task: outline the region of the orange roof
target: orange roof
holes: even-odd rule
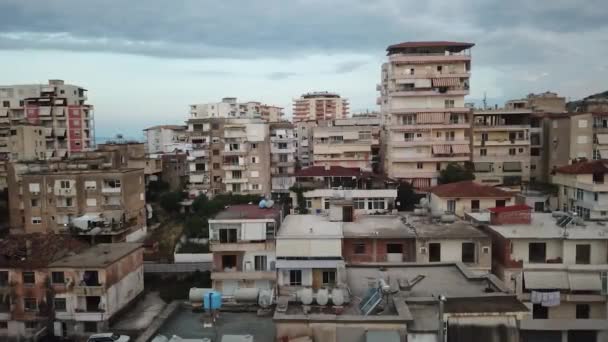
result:
[[[494,187],[480,184],[473,181],[462,181],[453,183],[439,185],[428,189],[429,192],[434,194],[439,197],[454,198],[462,197],[467,198],[510,198],[514,196],[510,193]]]
[[[607,160],[596,160],[592,161],[580,162],[565,166],[560,167],[555,170],[557,173],[570,174],[583,174],[604,173],[608,173],[608,166],[606,165],[608,162]]]

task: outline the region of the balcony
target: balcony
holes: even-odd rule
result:
[[[397,80],[402,79],[413,79],[436,78],[441,78],[445,77],[452,78],[470,78],[471,73],[466,71],[447,71],[445,72],[417,72],[413,74],[398,73],[394,73],[391,75],[393,79]]]
[[[276,271],[235,271],[223,272],[213,271],[211,274],[211,279],[214,280],[272,280],[276,280]]]
[[[234,155],[240,155],[248,153],[248,151],[244,149],[240,149],[236,150],[225,150],[223,151],[223,155],[227,156]]]
[[[73,291],[73,293],[79,296],[103,296],[105,293],[105,288],[102,284],[97,286],[74,286]]]
[[[222,181],[226,184],[244,183],[248,183],[248,178],[226,178]]]
[[[480,132],[501,131],[509,131],[513,130],[517,131],[521,131],[525,129],[529,129],[531,125],[525,124],[521,124],[517,125],[515,124],[493,125],[488,125],[481,123],[475,123],[474,122],[473,127],[476,132]]]
[[[246,170],[246,165],[242,164],[222,164],[222,169],[227,171],[240,170]]]
[[[512,140],[506,139],[503,139],[499,140],[474,140],[473,145],[477,147],[480,146],[525,146],[530,145],[530,140],[528,139],[516,139]]]
[[[462,162],[471,160],[468,155],[464,156],[439,156],[421,155],[423,156],[407,157],[392,157],[390,162],[434,162],[447,161],[445,162],[453,161],[455,162],[462,161]]]
[[[394,89],[390,91],[391,95],[397,97],[411,97],[434,96],[464,96],[469,94],[469,90],[464,88],[460,89],[448,90],[444,92],[441,92],[437,90],[398,90]]]
[[[221,243],[217,241],[211,241],[210,248],[210,252],[250,252],[275,251],[275,245],[273,241],[263,242],[255,242],[241,241],[234,243]]]
[[[465,122],[466,123],[460,123],[456,124],[450,123],[418,124],[403,124],[395,123],[390,126],[391,131],[408,131],[424,129],[466,129],[470,128],[470,124]]]
[[[74,320],[79,321],[102,321],[104,320],[105,312],[99,311],[80,311],[76,309],[77,310],[74,314]]]
[[[55,187],[54,190],[54,195],[57,196],[64,196],[69,197],[76,196],[76,190],[74,187],[66,188],[61,188]]]
[[[291,147],[283,149],[278,148],[274,147],[270,147],[272,148],[270,149],[272,154],[282,154],[280,153],[288,154],[292,154],[296,152],[296,148],[295,147]]]
[[[101,192],[105,194],[120,194],[122,190],[121,187],[102,187]]]
[[[436,139],[429,138],[425,139],[419,139],[411,141],[391,141],[390,144],[393,147],[403,147],[420,146],[424,146],[454,144],[468,144],[470,140],[454,140],[448,141],[444,139]]]

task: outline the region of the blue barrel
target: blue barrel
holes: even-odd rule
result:
[[[206,292],[203,296],[203,306],[204,310],[217,310],[221,307],[222,303],[222,297],[220,293],[216,291],[208,291],[210,292]]]

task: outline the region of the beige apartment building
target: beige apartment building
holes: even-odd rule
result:
[[[473,131],[472,138],[473,154],[472,158],[474,165],[475,177],[476,181],[490,185],[501,185],[518,187],[530,180],[531,164],[530,150],[531,146],[530,130],[532,110],[528,109],[525,102],[517,101],[508,101],[503,109],[476,109],[473,113]]]
[[[296,164],[298,168],[303,168],[308,167],[313,165],[313,136],[315,127],[319,126],[319,122],[315,120],[308,120],[306,121],[302,121],[294,122],[295,131],[294,134],[297,140],[296,145],[297,150],[296,157]],[[324,121],[320,121],[323,123]]]
[[[548,172],[552,173],[556,168],[570,164],[579,159],[591,159],[593,156],[594,138],[593,129],[593,118],[592,114],[586,113],[573,113],[569,114],[556,114],[547,116],[544,122],[546,138],[545,158]]]
[[[9,168],[9,208],[11,233],[70,233],[99,242],[135,241],[146,234],[145,185],[143,169],[118,169],[114,168],[80,169],[74,163],[67,167],[57,164],[35,163],[18,163]]]
[[[566,212],[576,212],[578,216],[586,220],[608,220],[608,165],[602,160],[595,160],[593,161],[578,162],[573,164],[560,167],[556,169],[551,179],[552,183],[558,186],[558,206],[556,209]]]
[[[271,122],[271,123],[284,121],[283,116],[284,118],[284,112],[282,107],[275,106],[271,105],[261,104],[260,107],[260,115],[261,119],[267,122]]]
[[[311,120],[327,120],[347,118],[349,114],[349,104],[347,99],[341,98],[339,94],[324,91],[322,92],[313,92],[304,94],[299,98],[293,100],[293,121],[296,122]]]
[[[470,50],[475,44],[456,42],[408,42],[388,46],[388,62],[382,65],[381,82],[377,89],[382,93],[377,102],[381,107],[381,117],[384,128],[382,149],[384,172],[389,177],[409,181],[417,188],[428,187],[436,184],[439,171],[451,162],[463,163],[470,160],[470,109],[465,106],[464,97],[469,94],[469,82],[471,66],[471,57]]]
[[[23,123],[13,126],[10,130],[9,144],[10,154],[9,161],[32,160],[45,160],[47,157],[46,150],[45,128],[42,126]]]
[[[379,119],[375,118],[370,119],[364,118],[359,118],[355,119],[339,119],[331,121],[328,126],[320,127],[318,126],[313,129],[313,166],[338,166],[359,168],[365,171],[371,171],[377,169],[377,164],[380,145],[380,134]]]
[[[218,102],[212,103],[194,104],[190,106],[190,119],[197,119],[226,118],[247,118],[249,119],[260,118],[268,122],[274,122],[281,121],[283,114],[283,108],[277,106],[262,104],[261,102],[253,101],[239,103],[236,97],[227,97]]]
[[[272,198],[281,198],[289,195],[289,189],[295,184],[296,146],[297,143],[294,130],[294,125],[289,122],[279,122],[275,123],[270,123],[270,151],[271,153],[270,160],[271,186]]]

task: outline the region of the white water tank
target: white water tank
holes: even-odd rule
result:
[[[247,302],[251,302],[256,303],[258,299],[259,289],[257,288],[239,288],[235,290],[234,295],[234,299],[238,302],[242,303]]]
[[[452,223],[456,221],[456,216],[451,214],[443,214],[445,215],[441,215],[440,221],[443,223]]]
[[[191,303],[202,303],[204,294],[214,290],[210,288],[196,288],[194,287],[190,289],[189,294],[189,299]]]
[[[301,289],[298,293],[298,297],[302,303],[302,304],[307,305],[311,305],[313,301],[313,290],[309,288],[303,288],[305,289]]]
[[[327,289],[319,289],[316,294],[316,300],[317,304],[322,305],[322,306],[327,305],[327,304],[329,300],[329,293]]]
[[[344,299],[344,295],[343,290],[338,288],[334,288],[331,293],[331,297],[333,305],[338,306],[339,306],[343,305],[345,301]]]

